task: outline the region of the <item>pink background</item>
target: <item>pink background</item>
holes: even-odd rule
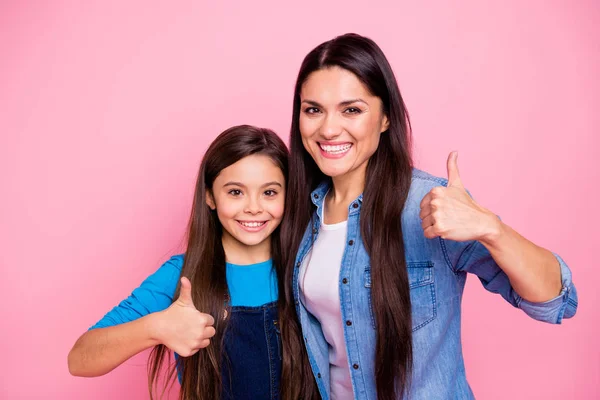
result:
[[[537,323],[482,289],[477,279],[470,278],[464,299],[463,338],[468,378],[479,399],[590,399],[599,397],[600,360],[597,255],[600,139],[600,7],[596,1],[532,1],[472,2],[324,2],[283,5],[278,1],[229,2],[187,1],[171,2],[38,2],[35,7],[16,1],[0,4],[0,259],[1,332],[0,399],[73,399],[146,398],[145,355],[136,357],[108,375],[97,379],[74,378],[68,374],[66,356],[77,337],[181,247],[197,166],[208,143],[223,129],[240,122],[270,127],[288,138],[293,84],[302,58],[316,44],[351,30],[372,37],[383,48],[393,66],[413,120],[417,166],[444,177],[447,152],[458,148],[462,179],[477,199],[524,235],[562,255],[572,268],[581,299],[577,316],[560,327]]]

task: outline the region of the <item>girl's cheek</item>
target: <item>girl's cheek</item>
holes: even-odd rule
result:
[[[217,204],[217,212],[220,217],[225,218],[233,218],[236,214],[236,212],[235,207],[233,207],[229,204],[226,203],[228,202],[224,202],[220,204]]]
[[[282,200],[280,203],[276,204],[274,204],[270,212],[271,215],[275,218],[281,218],[283,217],[284,209],[284,203]]]

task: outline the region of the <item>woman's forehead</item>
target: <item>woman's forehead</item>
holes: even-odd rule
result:
[[[301,88],[300,97],[302,101],[308,100],[324,104],[336,104],[356,99],[360,99],[366,102],[372,101],[376,97],[372,95],[368,89],[355,74],[347,70],[337,67],[332,67],[313,72],[307,78]]]

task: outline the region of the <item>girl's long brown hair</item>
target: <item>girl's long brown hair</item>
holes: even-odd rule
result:
[[[295,258],[305,229],[311,220],[313,213],[310,194],[320,182],[330,179],[322,173],[303,145],[299,125],[301,87],[312,72],[331,67],[339,67],[354,73],[371,93],[380,98],[383,104],[383,110],[389,121],[389,129],[381,135],[379,146],[368,162],[360,222],[361,234],[370,258],[373,283],[371,295],[376,326],[376,347],[372,355],[375,366],[375,379],[378,400],[391,400],[402,396],[409,388],[412,363],[412,331],[410,294],[402,231],[401,216],[410,186],[412,173],[411,148],[411,135],[409,118],[391,67],[380,48],[370,39],[354,34],[346,34],[319,45],[306,56],[301,66],[296,83],[293,104],[293,115],[290,139],[290,175],[285,216],[282,225],[282,237],[285,244],[284,260],[286,267],[286,282],[292,282]],[[292,301],[291,286],[286,285],[286,299]]]
[[[221,240],[222,230],[215,211],[211,210],[206,203],[205,193],[211,189],[215,179],[223,169],[250,155],[261,154],[270,158],[281,170],[287,181],[288,171],[288,151],[283,141],[272,131],[245,125],[230,128],[219,135],[212,143],[206,152],[201,163],[197,179],[192,209],[187,230],[187,246],[181,276],[187,276],[192,284],[192,297],[196,308],[214,317],[216,334],[212,339],[210,345],[190,357],[184,358],[180,357],[177,364],[171,362],[165,373],[166,381],[162,390],[158,387],[164,362],[172,358],[171,351],[164,345],[155,346],[150,354],[148,368],[150,397],[155,398],[155,392],[160,392],[159,398],[163,396],[170,382],[174,381],[177,371],[181,371],[182,377],[179,399],[217,400],[221,397],[222,388],[221,365],[223,361],[223,340],[228,321],[222,317],[228,291],[225,270],[225,255]],[[286,399],[299,398],[289,396],[301,392],[303,381],[291,379],[300,375],[293,370],[297,365],[293,360],[303,356],[304,349],[284,345],[283,358],[284,375],[281,386]],[[280,229],[276,228],[271,237],[271,248],[273,263],[276,268],[279,282],[279,292],[283,293],[283,275],[282,248],[280,240]],[[284,296],[280,296],[278,304],[281,330],[285,331],[288,325],[296,326],[295,315],[289,312],[293,305],[288,305]],[[179,284],[173,298],[178,299],[180,289]]]

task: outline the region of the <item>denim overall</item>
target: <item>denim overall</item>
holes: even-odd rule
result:
[[[279,392],[282,360],[282,351],[277,306],[275,302],[256,307],[235,306],[231,308],[227,329],[225,333],[224,344],[225,354],[222,361],[222,400],[275,400],[280,398]]]

